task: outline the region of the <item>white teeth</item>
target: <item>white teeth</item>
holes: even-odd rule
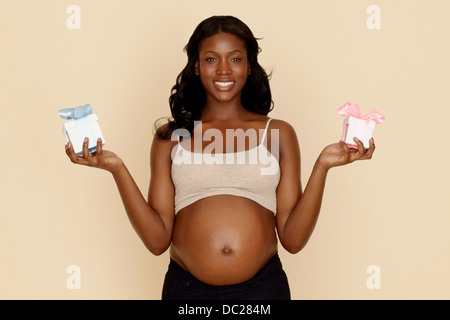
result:
[[[233,84],[233,82],[215,82],[215,84],[219,85],[217,86],[225,87],[229,86]]]

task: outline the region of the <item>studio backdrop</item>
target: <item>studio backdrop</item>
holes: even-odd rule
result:
[[[296,130],[300,144],[302,182],[305,187],[317,156],[326,145],[337,142],[341,138],[343,118],[336,110],[347,102],[357,103],[363,113],[373,108],[387,118],[373,130],[376,147],[373,159],[331,169],[329,173],[320,216],[315,230],[307,246],[294,256],[279,246],[280,256],[290,282],[293,299],[450,299],[450,151],[449,147],[450,91],[450,0],[316,0],[183,1],[105,0],[0,0],[0,94],[1,100],[0,151],[0,299],[160,299],[162,285],[169,261],[168,252],[156,257],[146,249],[129,222],[112,176],[108,172],[72,164],[64,151],[63,119],[58,116],[58,110],[89,104],[95,109],[106,142],[105,148],[118,154],[125,162],[143,194],[147,195],[150,176],[149,157],[155,119],[170,116],[168,100],[171,88],[187,60],[183,47],[200,21],[212,15],[233,15],[245,22],[260,40],[259,62],[272,76],[271,80],[274,108],[269,116],[289,122]]]

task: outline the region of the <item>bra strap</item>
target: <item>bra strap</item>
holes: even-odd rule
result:
[[[273,118],[269,118],[266,124],[265,128],[261,141],[261,143],[263,143],[266,137],[269,124],[272,119]]]

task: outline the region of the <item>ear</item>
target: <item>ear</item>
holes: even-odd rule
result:
[[[199,61],[197,60],[195,63],[195,73],[197,76],[200,75],[199,65]]]
[[[252,67],[248,66],[248,75],[252,74],[251,73],[251,68]]]

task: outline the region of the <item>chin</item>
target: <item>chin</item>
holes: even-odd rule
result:
[[[240,96],[238,95],[219,95],[214,97],[216,101],[223,103],[233,102],[234,100],[239,99],[240,102]]]

